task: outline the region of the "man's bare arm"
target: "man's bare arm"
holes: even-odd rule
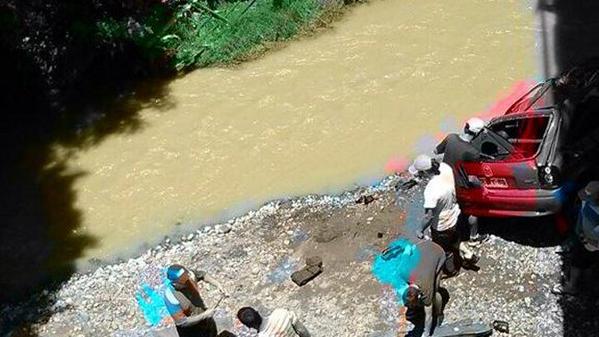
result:
[[[427,208],[426,210],[425,208],[425,213],[423,218],[421,222],[420,228],[417,233],[418,238],[422,238],[424,237],[424,233],[431,225],[434,217],[433,213],[433,209]]]

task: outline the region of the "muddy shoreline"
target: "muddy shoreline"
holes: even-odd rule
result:
[[[356,202],[361,196],[376,193],[386,193],[394,190],[394,186],[400,179],[398,175],[390,175],[378,180],[378,182],[372,185],[354,184],[354,188],[342,190],[338,193],[317,193],[301,196],[275,198],[262,204],[233,210],[226,210],[221,214],[207,221],[203,220],[184,222],[174,221],[172,231],[161,238],[151,239],[140,243],[136,243],[134,248],[121,252],[117,252],[113,256],[105,258],[92,258],[77,266],[75,274],[82,275],[93,273],[96,269],[125,262],[130,259],[134,259],[160,246],[168,247],[192,240],[199,235],[218,232],[217,228],[222,227],[226,228],[237,222],[258,216],[262,210],[292,204],[296,207],[322,206],[323,202],[339,208]]]
[[[162,268],[175,262],[206,271],[222,282],[230,296],[222,302],[215,316],[220,330],[239,332],[232,319],[237,309],[246,305],[253,305],[266,313],[276,307],[286,307],[297,312],[314,336],[396,336],[398,308],[392,290],[379,284],[370,273],[373,256],[397,236],[398,231],[417,219],[420,204],[421,186],[396,197],[394,188],[399,176],[390,176],[375,186],[360,188],[334,196],[321,195],[274,201],[227,222],[208,226],[175,240],[171,238],[129,260],[99,267],[93,272],[74,275],[54,292],[43,293],[20,305],[0,309],[2,320],[2,336],[20,336],[19,331],[28,331],[32,336],[152,336],[152,332],[135,298],[144,285],[158,289],[162,281]],[[492,235],[490,241],[477,250],[482,258],[479,273],[468,271],[444,283],[452,295],[446,313],[446,322],[468,319],[489,323],[495,319],[510,321],[511,336],[563,336],[563,310],[559,302],[560,298],[550,293],[549,288],[560,279],[561,263],[552,246],[525,245],[509,238]],[[303,287],[296,286],[289,278],[290,274],[302,266],[305,258],[312,255],[322,256],[325,272]],[[203,290],[209,306],[219,299],[216,290],[206,286]],[[364,194],[374,198],[370,204],[355,203]],[[6,328],[10,322],[21,322],[11,335]]]

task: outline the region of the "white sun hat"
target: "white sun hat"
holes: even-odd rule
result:
[[[419,172],[428,170],[432,168],[432,159],[431,157],[427,155],[422,154],[418,156],[414,160],[413,164],[409,166],[408,170],[412,175],[416,175]]]
[[[482,119],[475,117],[468,119],[465,125],[465,131],[466,131],[474,135],[476,135],[484,129],[485,123]]]

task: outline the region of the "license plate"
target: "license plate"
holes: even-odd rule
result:
[[[486,178],[482,181],[484,186],[490,188],[508,188],[508,184],[506,179],[504,178],[498,178],[492,177],[490,178]]]

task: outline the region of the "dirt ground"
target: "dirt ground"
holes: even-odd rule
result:
[[[143,285],[160,287],[164,268],[172,263],[180,263],[194,269],[205,270],[222,283],[229,294],[218,307],[215,317],[219,330],[245,336],[244,330],[235,324],[235,312],[243,306],[252,305],[265,315],[279,306],[295,311],[314,336],[354,336],[381,337],[402,336],[409,326],[399,326],[399,308],[393,289],[377,282],[372,273],[372,261],[401,231],[410,230],[420,219],[422,190],[419,186],[397,196],[393,188],[396,176],[375,188],[362,188],[336,196],[313,196],[273,202],[229,222],[201,228],[176,240],[168,239],[137,257],[117,264],[102,266],[89,274],[75,275],[55,292],[36,297],[20,306],[0,308],[0,328],[11,322],[20,322],[20,328],[2,331],[2,336],[21,336],[20,332],[26,331],[35,336],[98,336],[127,337],[156,336],[156,329],[149,326],[136,300]],[[510,324],[510,336],[599,336],[599,325],[595,316],[599,303],[593,294],[572,298],[553,295],[550,290],[560,279],[568,262],[554,251],[563,238],[556,235],[554,226],[548,218],[531,221],[511,220],[485,221],[480,231],[491,233],[490,240],[475,250],[481,257],[479,272],[463,271],[456,277],[442,281],[451,297],[445,312],[445,323],[467,320],[488,324],[495,320],[504,320]],[[290,280],[290,275],[303,266],[306,258],[316,255],[323,258],[323,273],[300,288]],[[205,286],[202,291],[209,307],[220,297],[212,287]],[[355,202],[364,195],[374,197],[369,204]],[[170,324],[166,318],[158,330]]]

